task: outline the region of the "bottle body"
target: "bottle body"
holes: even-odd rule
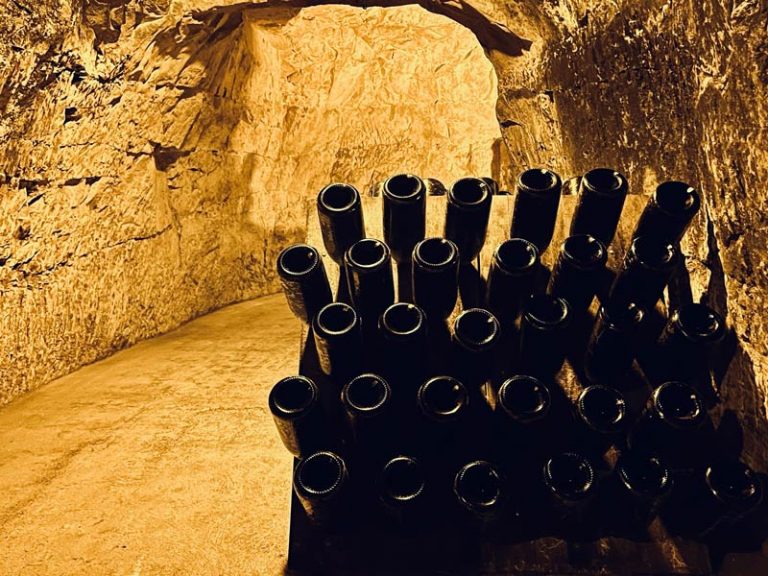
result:
[[[572,219],[569,235],[584,234],[589,234],[601,241],[605,246],[609,246],[615,234],[625,201],[628,187],[626,178],[620,173],[608,168],[599,168],[590,171],[583,175],[579,184],[579,193],[577,205]]]
[[[456,377],[464,383],[472,393],[480,390],[481,386],[493,376],[495,367],[494,351],[499,342],[501,329],[498,320],[489,311],[479,308],[470,308],[461,313],[454,322],[452,337],[452,351],[453,371]]]
[[[672,245],[652,237],[638,237],[633,240],[610,291],[609,302],[616,306],[626,306],[633,303],[647,310],[653,309],[660,298],[680,258],[678,250]]]
[[[569,236],[563,243],[553,270],[547,291],[551,295],[565,299],[573,313],[583,313],[588,309],[594,297],[598,290],[600,281],[604,275],[607,258],[607,250],[604,244],[596,238],[588,234]]]
[[[675,245],[681,240],[700,208],[700,198],[697,190],[685,183],[677,181],[668,181],[660,184],[649,199],[638,221],[632,237],[647,236],[653,236]]]
[[[486,306],[498,319],[504,330],[508,333],[512,331],[524,304],[533,292],[540,263],[538,250],[534,244],[522,238],[512,238],[499,245],[494,253],[489,270],[486,294]]]
[[[312,523],[331,528],[342,523],[349,513],[349,476],[346,462],[338,454],[327,451],[320,451],[312,454],[299,462],[295,468],[293,481],[294,491],[306,514]]]
[[[427,192],[425,184],[419,177],[409,174],[398,174],[386,180],[383,186],[383,221],[384,239],[391,252],[392,258],[398,263],[409,261],[415,245],[424,238],[426,222],[426,200]]]
[[[283,250],[277,258],[277,269],[283,291],[290,309],[296,318],[309,325],[321,308],[332,301],[332,294],[323,262],[317,250],[310,246],[303,244],[295,244]]]
[[[510,231],[510,238],[522,238],[534,244],[540,254],[546,250],[551,242],[554,232],[560,200],[562,185],[560,177],[552,171],[540,168],[534,168],[523,172],[518,178]]]
[[[550,376],[554,374],[562,367],[566,354],[566,346],[570,321],[570,312],[568,304],[564,299],[542,294],[536,294],[529,299],[526,311],[521,318],[520,349],[520,367],[525,373],[537,376]]]
[[[321,232],[326,250],[329,255],[337,264],[342,265],[345,252],[356,242],[365,237],[365,230],[364,219],[360,195],[356,188],[348,184],[334,183],[322,189],[318,195],[317,206]]]
[[[268,403],[271,412],[278,432],[285,447],[296,457],[303,457],[323,447],[327,442],[325,421],[319,397],[319,390],[312,380],[303,376],[290,376],[282,379],[276,383],[270,392]]]
[[[462,178],[454,183],[449,190],[444,233],[445,238],[452,241],[459,248],[460,262],[469,263],[477,258],[485,242],[490,214],[492,196],[491,191],[486,183],[478,178]]]
[[[334,302],[323,307],[315,317],[312,324],[313,328],[313,336],[320,366],[323,373],[334,381],[340,389],[350,378],[360,373],[362,369],[362,358],[363,352],[360,320],[354,309],[347,304],[340,302]]]
[[[394,284],[390,252],[386,244],[376,239],[366,238],[354,244],[347,252],[345,256],[345,268],[348,288],[352,303],[361,318],[364,330],[374,329],[379,317],[387,307],[394,302]]]
[[[379,332],[381,347],[379,361],[379,370],[403,397],[407,398],[409,403],[412,403],[416,390],[425,378],[427,365],[427,320],[425,314],[417,305],[399,302],[388,307],[381,316],[379,322]]]
[[[589,340],[584,365],[585,372],[590,381],[600,384],[622,387],[622,378],[630,369],[635,357],[638,331],[645,315],[642,309],[631,302],[628,306],[601,306]]]
[[[441,238],[429,238],[420,242],[414,247],[412,263],[412,291],[415,304],[424,310],[430,323],[446,319],[454,309],[458,298],[459,256],[458,248],[452,241]]]

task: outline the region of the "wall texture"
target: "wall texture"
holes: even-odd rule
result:
[[[32,4],[20,0],[0,6],[0,78],[0,171],[3,175],[0,238],[0,364],[2,400],[136,340],[163,331],[194,315],[228,302],[270,291],[274,286],[271,261],[278,246],[301,235],[304,199],[330,178],[351,179],[363,187],[389,171],[408,168],[449,180],[468,172],[492,172],[506,183],[523,167],[542,163],[570,176],[596,165],[614,165],[628,174],[634,192],[649,191],[661,178],[687,179],[701,187],[705,206],[686,246],[692,293],[727,313],[738,339],[719,375],[725,409],[737,409],[755,433],[745,438],[747,459],[766,463],[765,433],[768,360],[766,183],[768,179],[768,6],[760,0],[521,0],[421,1],[423,7],[458,23],[412,8],[406,10],[300,9],[312,0],[253,2],[218,0],[95,1],[49,0]],[[497,124],[493,123],[494,75],[498,78]],[[500,131],[505,146],[493,144]]]

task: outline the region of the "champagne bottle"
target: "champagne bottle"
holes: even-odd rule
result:
[[[359,452],[367,455],[386,453],[389,448],[397,443],[393,433],[393,419],[392,392],[389,383],[377,374],[365,373],[357,376],[349,381],[342,389],[341,398],[352,439]]]
[[[365,237],[365,231],[364,218],[360,195],[357,189],[349,184],[333,183],[322,189],[317,198],[317,208],[324,245],[328,254],[337,264],[342,265],[345,253],[353,244]]]
[[[421,178],[410,174],[398,174],[387,179],[383,186],[383,219],[384,239],[391,252],[393,258],[398,264],[409,261],[415,245],[425,237],[426,215],[426,187]]]
[[[280,278],[281,285],[291,311],[296,317],[306,324],[310,324],[313,318],[321,308],[332,301],[332,294],[322,259],[316,249],[304,244],[296,244],[284,249],[277,258],[277,271]]]
[[[583,520],[588,516],[588,510],[597,492],[597,478],[591,462],[583,455],[572,452],[564,452],[553,456],[545,462],[543,469],[543,482],[548,498],[547,515],[553,524],[554,532],[559,533],[570,534],[574,537],[583,536],[584,526]],[[580,533],[571,534],[576,531]]]
[[[449,240],[441,238],[429,238],[420,242],[415,246],[412,259],[412,289],[414,301],[426,314],[430,324],[448,318],[455,307],[458,296],[459,253],[455,244]]]
[[[584,174],[580,180],[578,202],[571,223],[569,235],[584,234],[590,234],[602,242],[605,246],[609,246],[615,234],[625,201],[628,187],[626,178],[620,173],[608,168],[596,168]]]
[[[671,492],[673,485],[673,478],[671,472],[660,458],[640,453],[630,452],[622,452],[617,460],[613,470],[603,487],[603,524],[614,533],[625,536],[640,535],[658,514]]]
[[[647,236],[653,236],[675,245],[681,240],[700,208],[700,198],[696,189],[683,182],[675,181],[669,181],[659,184],[650,198],[638,222],[632,237]]]
[[[394,292],[393,275],[389,248],[381,241],[369,237],[356,242],[345,254],[345,263],[348,288],[353,305],[362,319],[363,329],[375,328],[378,318],[385,309],[394,302]]]
[[[708,359],[715,347],[723,341],[726,333],[726,325],[722,316],[704,304],[691,303],[682,306],[672,313],[658,341],[658,354],[662,364],[660,368],[662,377],[695,381],[700,376],[708,371]]]
[[[563,364],[566,353],[566,345],[571,314],[568,304],[564,299],[544,294],[535,294],[528,300],[527,309],[521,319],[520,353],[519,357],[522,370],[526,373],[538,376],[548,376],[557,372]]]
[[[379,322],[379,332],[382,344],[379,369],[394,387],[412,402],[413,395],[426,376],[427,338],[427,321],[424,313],[417,305],[400,302],[388,307],[381,316]]]
[[[418,410],[420,417],[420,427],[415,439],[421,443],[420,452],[440,458],[441,456],[450,457],[445,452],[453,452],[459,440],[457,433],[468,424],[469,414],[470,396],[465,386],[458,380],[449,376],[442,375],[430,378],[418,388],[416,397]]]
[[[510,448],[507,452],[516,459],[537,454],[553,446],[560,431],[556,424],[550,416],[552,400],[548,387],[537,378],[525,375],[516,375],[504,381],[499,388],[495,414],[498,424],[499,436]]]
[[[444,234],[445,238],[452,241],[459,249],[461,263],[470,263],[477,258],[485,242],[490,214],[492,196],[490,188],[484,181],[478,178],[469,177],[458,180],[449,189]]]
[[[453,493],[461,509],[470,528],[483,529],[502,516],[508,497],[506,490],[506,481],[501,472],[495,465],[483,460],[477,460],[468,463],[461,467],[455,476],[453,484]]]
[[[426,471],[419,460],[410,456],[398,455],[385,463],[378,478],[379,499],[383,506],[385,511],[398,529],[409,532],[417,531],[418,527],[423,524],[428,511],[426,504]]]
[[[510,238],[523,238],[536,246],[539,254],[545,252],[551,242],[554,232],[560,200],[562,184],[560,177],[555,173],[549,170],[541,168],[534,168],[522,172],[518,178],[510,231]]]
[[[628,439],[630,450],[660,456],[673,468],[684,468],[698,465],[706,455],[702,453],[707,449],[704,440],[706,436],[705,423],[707,416],[701,397],[695,389],[684,382],[670,381],[662,384],[653,391],[640,418],[630,432]]]
[[[645,309],[652,309],[660,298],[680,257],[679,253],[673,245],[659,240],[654,237],[637,237],[633,241],[623,260],[622,266],[610,290],[609,301],[614,306],[624,306],[633,303]]]
[[[335,302],[327,305],[320,310],[313,320],[313,333],[320,366],[323,373],[334,381],[339,388],[352,377],[360,373],[362,369],[362,337],[359,317],[353,308],[347,304],[340,302]]]
[[[576,404],[576,417],[578,430],[576,440],[581,451],[600,457],[613,445],[619,444],[623,439],[626,432],[628,419],[626,402],[622,394],[614,389],[598,385],[593,385],[584,389],[578,397]]]
[[[592,382],[622,388],[623,386],[622,378],[630,369],[636,353],[638,331],[645,315],[644,311],[633,303],[626,305],[615,305],[609,304],[600,307],[596,321],[591,334],[585,358],[584,367],[588,379]]]
[[[481,386],[494,375],[494,351],[499,342],[500,334],[500,326],[495,316],[486,310],[478,308],[472,308],[462,312],[454,321],[452,337],[453,349],[453,370],[460,380],[474,392],[480,390]]]
[[[524,303],[533,293],[540,263],[538,250],[534,244],[522,238],[512,238],[500,244],[494,253],[489,270],[486,297],[487,307],[497,318],[507,334],[511,333]]]
[[[328,440],[326,433],[326,428],[319,397],[319,390],[312,380],[303,376],[291,376],[282,379],[276,383],[270,392],[268,402],[277,430],[284,445],[294,456],[299,457],[306,456],[322,447]]]
[[[572,313],[582,313],[587,311],[599,287],[599,283],[604,272],[608,254],[605,245],[599,240],[588,234],[581,234],[568,237],[563,243],[551,276],[547,292],[553,296],[562,298],[566,300]]]
[[[312,523],[327,527],[336,527],[343,523],[348,517],[349,509],[349,476],[346,463],[337,453],[322,451],[311,454],[298,463],[294,471],[293,485],[295,493],[307,516]]]

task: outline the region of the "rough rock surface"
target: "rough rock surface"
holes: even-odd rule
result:
[[[768,334],[764,303],[768,293],[766,195],[761,186],[768,180],[768,32],[768,4],[759,0],[561,0],[506,2],[499,0],[422,1],[422,7],[458,22],[450,25],[421,11],[301,9],[313,0],[255,2],[224,0],[128,1],[18,0],[1,6],[0,162],[3,212],[0,258],[3,400],[132,341],[163,330],[224,303],[272,290],[272,256],[280,245],[301,235],[303,201],[328,178],[351,178],[361,186],[394,169],[413,169],[450,180],[469,171],[489,171],[506,183],[524,166],[541,163],[573,176],[594,165],[613,165],[628,173],[634,192],[649,191],[661,178],[687,179],[702,189],[705,206],[686,245],[693,294],[727,313],[739,341],[720,379],[725,407],[738,409],[751,432],[745,440],[747,458],[763,466],[768,460],[765,446]],[[469,31],[483,47],[498,77],[497,128],[487,123],[493,76],[478,56]],[[412,101],[425,85],[431,101]],[[387,71],[367,83],[373,65]],[[330,70],[338,71],[347,82],[329,80]],[[398,128],[379,133],[385,118]],[[492,144],[500,128],[504,147]],[[363,112],[349,111],[353,96]]]

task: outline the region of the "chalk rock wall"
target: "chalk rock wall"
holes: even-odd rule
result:
[[[276,291],[274,264],[279,249],[304,237],[307,201],[331,180],[349,181],[364,190],[383,176],[404,170],[448,180],[467,174],[490,174],[501,136],[495,117],[496,75],[472,32],[449,19],[416,6],[363,10],[351,7],[210,11],[190,17],[187,7],[175,4],[102,3],[75,4],[61,3],[61,14],[7,6],[6,22],[27,22],[3,53],[2,67],[10,73],[0,93],[5,112],[0,123],[0,293],[0,404],[33,387],[134,342],[172,328],[194,316],[232,302]]]
[[[0,232],[0,317],[2,400],[136,340],[163,331],[205,310],[275,289],[271,262],[279,246],[302,235],[305,199],[331,178],[351,180],[362,188],[393,170],[407,169],[448,180],[470,172],[493,174],[507,186],[524,166],[547,165],[570,177],[596,165],[613,165],[628,174],[633,192],[648,192],[663,178],[687,179],[701,189],[704,207],[685,245],[692,298],[706,300],[727,315],[736,336],[718,372],[725,412],[737,411],[749,432],[744,438],[747,458],[758,464],[768,462],[765,434],[768,361],[766,183],[768,179],[768,6],[760,0],[523,0],[421,1],[423,8],[392,8],[403,0],[385,0],[381,8],[301,7],[313,1],[157,0],[151,2],[50,0],[32,5],[19,0],[0,6],[2,82],[0,86],[0,157],[2,217]]]

